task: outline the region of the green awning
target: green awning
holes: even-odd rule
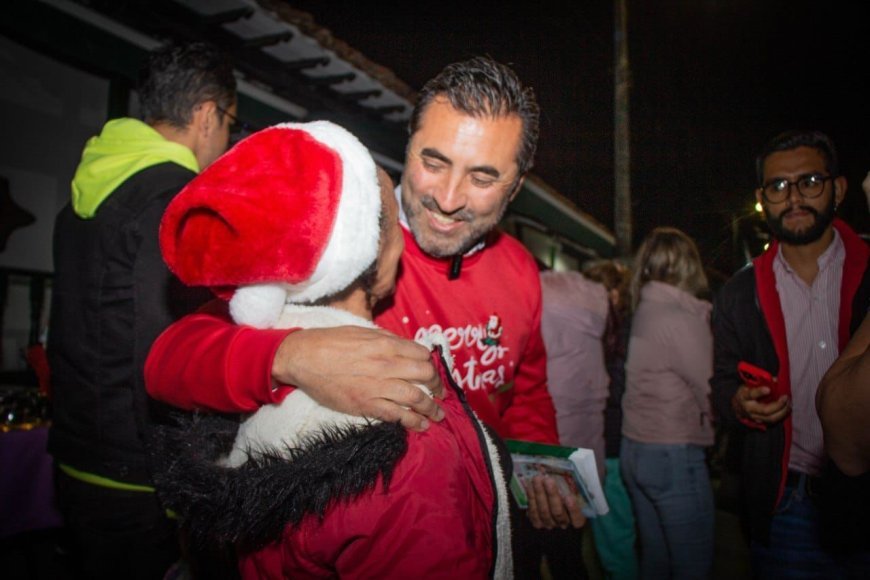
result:
[[[615,239],[612,232],[593,218],[580,210],[572,203],[535,176],[529,176],[516,198],[509,207],[508,215],[517,215],[531,220],[543,228],[547,233],[589,250],[596,255],[603,258],[613,257],[615,248]]]

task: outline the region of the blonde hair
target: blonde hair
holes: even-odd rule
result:
[[[631,285],[632,308],[636,309],[639,301],[641,288],[649,281],[657,281],[673,285],[699,298],[708,292],[708,282],[696,244],[689,236],[677,228],[669,227],[656,227],[647,235],[636,254]]]

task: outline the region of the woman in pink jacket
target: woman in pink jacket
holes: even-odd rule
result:
[[[699,297],[707,292],[707,281],[695,243],[684,232],[671,228],[656,228],[647,236],[636,256],[632,285],[634,312],[626,366],[626,390],[623,401],[623,439],[621,453],[622,474],[633,502],[639,531],[641,558],[641,578],[708,578],[711,572],[714,534],[714,503],[705,457],[705,448],[713,444],[714,438],[709,399],[713,352],[713,340],[709,321],[711,304]]]

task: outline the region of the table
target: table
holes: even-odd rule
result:
[[[5,538],[22,532],[62,526],[62,519],[55,503],[53,463],[52,458],[46,451],[48,427],[42,426],[27,430],[13,430],[6,432],[0,432],[0,538]]]

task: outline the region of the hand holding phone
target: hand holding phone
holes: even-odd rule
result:
[[[772,376],[770,372],[745,361],[739,361],[737,369],[739,374],[744,383],[751,388],[767,387],[769,390],[769,394],[756,400],[766,404],[776,401],[784,394],[776,378]]]

